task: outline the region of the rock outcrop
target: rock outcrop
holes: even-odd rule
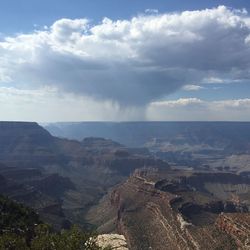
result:
[[[249,250],[250,248],[250,213],[244,214],[228,214],[222,213],[218,218],[216,222],[216,224],[220,230],[227,233],[228,234],[234,239],[239,249]]]
[[[123,235],[115,234],[101,234],[103,235],[98,235],[97,240],[97,245],[102,248],[108,248],[111,250],[128,250],[127,243],[125,238]]]
[[[195,191],[191,185],[185,191],[183,184],[179,189],[177,184],[184,173],[169,170],[164,172],[154,169],[147,171],[142,169],[137,171],[126,181],[111,191],[96,207],[91,209],[88,214],[90,221],[95,217],[95,221],[99,226],[100,232],[111,230],[124,235],[127,240],[129,249],[135,250],[154,249],[158,250],[179,249],[223,249],[232,250],[237,249],[238,244],[236,238],[220,229],[218,225],[217,219],[222,211],[229,212],[234,212],[234,214],[247,218],[248,212],[241,213],[241,210],[237,210],[239,205],[229,201],[221,201],[206,192]],[[156,188],[156,183],[162,178],[166,177],[175,180],[175,187],[169,190]],[[245,232],[250,233],[248,228]]]

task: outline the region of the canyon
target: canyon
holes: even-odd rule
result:
[[[226,165],[227,159],[234,157],[236,161],[249,155],[248,124],[237,124],[242,130],[229,135],[236,127],[226,127],[225,134],[221,133],[221,127],[213,124],[206,128],[198,123],[192,125],[187,131],[183,123],[175,128],[177,132],[173,133],[173,127],[169,130],[160,123],[150,133],[149,128],[156,124],[137,125],[139,129],[130,134],[135,142],[123,145],[121,141],[115,142],[113,136],[107,136],[97,137],[97,132],[78,140],[54,136],[36,123],[20,122],[0,122],[0,194],[34,209],[44,221],[52,225],[57,230],[70,228],[73,223],[85,229],[97,230],[98,234],[103,235],[108,238],[118,234],[122,241],[125,236],[126,248],[134,250],[145,249],[249,249],[250,180],[248,164]],[[121,134],[125,138],[130,130]],[[128,128],[126,123],[119,126]],[[156,134],[163,138],[154,138]],[[219,163],[224,161],[224,165]]]

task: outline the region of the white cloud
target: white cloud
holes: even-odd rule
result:
[[[1,71],[0,69],[0,83],[8,83],[12,81],[10,77],[6,74],[2,72]]]
[[[156,9],[147,9],[146,8],[145,13],[152,14],[157,14],[160,12]]]
[[[175,100],[156,102],[152,102],[148,107],[146,114],[147,120],[175,120],[192,121],[196,120],[205,121],[225,121],[223,120],[231,121],[250,121],[250,99],[237,99],[231,100],[209,101],[205,101],[200,99],[194,98],[180,98],[182,99]]]
[[[250,53],[249,37],[250,31],[250,20],[246,11],[234,10],[221,6],[217,8],[197,11],[186,11],[179,13],[147,15],[141,15],[128,20],[118,20],[114,21],[106,18],[99,24],[94,24],[85,19],[60,19],[49,27],[29,34],[21,34],[10,37],[5,37],[0,44],[0,69],[0,82],[12,81],[13,86],[30,89],[41,88],[45,86],[55,87],[63,92],[69,92],[84,96],[90,96],[99,100],[112,100],[126,106],[144,105],[175,91],[191,82],[202,83],[206,78],[220,83],[224,79],[249,79]]]
[[[181,98],[177,100],[163,101],[152,102],[150,105],[152,106],[159,107],[178,107],[194,105],[201,104],[203,103],[203,101],[197,98]]]
[[[201,83],[206,84],[223,84],[238,83],[242,82],[246,79],[242,78],[244,79],[238,79],[230,78],[232,79],[226,78],[222,79],[224,78],[214,77],[207,77],[203,79]]]
[[[194,85],[190,84],[192,85],[187,85],[183,86],[183,88],[182,89],[186,91],[198,91],[202,89],[204,89],[204,87],[198,85]]]
[[[245,110],[250,108],[250,99],[246,98],[248,99],[242,99],[230,100],[218,101],[214,101],[213,103],[217,108],[222,109],[230,109],[232,112],[232,109],[239,110]]]
[[[209,84],[221,84],[225,83],[225,80],[217,77],[207,77],[203,79],[202,82],[202,83]]]

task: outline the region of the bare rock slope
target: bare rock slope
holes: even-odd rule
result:
[[[114,231],[124,235],[127,240],[129,248],[133,250],[146,249],[162,250],[175,249],[233,249],[247,249],[248,240],[247,235],[250,235],[249,226],[245,226],[239,236],[231,232],[229,228],[235,227],[235,232],[237,232],[237,218],[248,221],[250,217],[247,207],[243,204],[228,200],[221,200],[208,192],[202,190],[194,189],[190,184],[186,185],[180,181],[180,174],[175,171],[162,172],[160,173],[156,170],[147,171],[139,170],[125,182],[117,187],[97,206],[89,211],[88,216],[89,220],[99,225],[98,231]],[[160,188],[156,185],[160,178],[169,178],[169,182],[172,182],[172,186],[168,183],[169,190]],[[223,222],[223,213],[227,215],[234,216],[230,221]],[[180,173],[187,178],[195,178],[188,173]],[[236,180],[239,176],[235,176]]]

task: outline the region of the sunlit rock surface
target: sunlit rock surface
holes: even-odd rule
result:
[[[115,234],[102,234],[97,237],[97,245],[102,248],[109,247],[112,249],[121,250],[128,250],[127,243],[125,238],[123,235]]]

